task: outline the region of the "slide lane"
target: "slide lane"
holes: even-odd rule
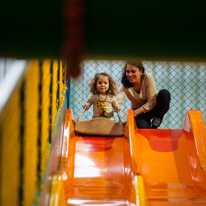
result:
[[[138,172],[142,175],[144,183],[147,200],[147,204],[150,206],[182,205],[187,206],[206,206],[206,189],[205,156],[205,144],[206,136],[204,122],[200,111],[188,111],[184,122],[183,129],[170,129],[146,130],[136,129],[137,144],[136,148],[138,152]]]
[[[74,123],[72,119],[72,110],[66,110],[65,126],[65,139],[61,164],[62,173],[61,173],[66,203],[63,204],[63,199],[58,201],[63,205],[115,205],[121,206],[132,205],[130,206],[136,205],[136,197],[135,176],[131,169],[130,147],[128,138],[124,137],[99,137],[79,136],[75,136],[74,129]]]

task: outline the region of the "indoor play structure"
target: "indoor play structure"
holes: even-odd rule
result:
[[[138,129],[135,124],[133,110],[127,110],[127,122],[124,127],[124,136],[98,136],[78,135],[74,130],[76,123],[73,116],[73,110],[66,107],[66,63],[59,60],[48,60],[40,61],[36,60],[22,65],[28,65],[16,83],[11,96],[4,106],[1,100],[0,131],[1,164],[0,177],[0,198],[1,204],[6,206],[15,205],[28,206],[26,205],[43,206],[48,205],[55,206],[78,205],[108,205],[167,206],[204,206],[206,202],[206,131],[202,114],[200,110],[188,110],[181,129]],[[10,81],[12,75],[8,75]],[[2,96],[4,90],[0,90]]]
[[[188,111],[181,129],[153,129],[149,130],[136,128],[132,109],[127,111],[127,123],[124,127],[124,136],[95,136],[79,135],[74,132],[75,123],[72,109],[66,108],[66,66],[65,62],[58,60],[53,61],[49,60],[40,61],[36,60],[22,65],[28,65],[16,83],[11,96],[5,105],[1,104],[0,127],[1,145],[0,196],[1,204],[6,206],[15,205],[43,205],[119,205],[164,206],[168,205],[179,206],[202,206],[206,204],[206,131],[202,114],[199,110],[192,110]],[[8,75],[10,81],[12,75]]]
[[[70,90],[71,85],[67,84],[70,77],[77,78],[81,72],[80,62],[84,60],[121,60],[127,58],[139,58],[150,61],[180,61],[205,62],[206,56],[206,32],[205,20],[206,16],[204,2],[180,1],[165,2],[143,1],[132,0],[127,2],[121,0],[105,1],[100,2],[95,0],[37,0],[32,2],[24,0],[20,1],[11,0],[1,2],[0,63],[0,74],[8,67],[12,67],[7,77],[0,78],[0,205],[7,206],[31,206],[108,205],[121,206],[125,205],[138,206],[206,206],[206,131],[201,110],[188,110],[183,124],[180,129],[169,129],[143,130],[136,128],[132,110],[125,111],[127,123],[124,128],[124,136],[118,137],[77,135],[74,130],[75,122],[72,109],[67,105],[66,91]],[[194,102],[202,98],[201,104],[205,107],[205,88],[197,93],[198,84],[193,86]],[[198,81],[205,85],[205,65],[194,68],[201,74]],[[193,73],[186,76],[185,84],[190,84],[193,80]],[[182,115],[185,100],[181,100],[178,112]],[[173,76],[183,76],[183,65]],[[184,88],[184,82],[179,82],[174,89]],[[172,71],[176,70],[178,65],[172,65]],[[18,76],[14,71],[19,71]],[[191,94],[185,90],[185,94]]]

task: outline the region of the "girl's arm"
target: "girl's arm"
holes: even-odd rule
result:
[[[117,104],[118,104],[120,108],[123,102],[124,102],[125,96],[125,90],[123,86],[122,85],[119,89],[117,94],[116,97]]]
[[[93,95],[88,99],[87,104],[86,102],[83,107],[86,111],[87,110],[90,108],[94,101],[94,95]]]
[[[120,112],[121,108],[121,106],[119,106],[119,105],[116,98],[114,97],[112,102],[112,106],[113,106],[115,112]]]

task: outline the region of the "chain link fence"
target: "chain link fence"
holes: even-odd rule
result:
[[[206,124],[206,63],[182,62],[166,62],[148,61],[144,61],[143,64],[145,66],[145,70],[153,75],[156,82],[156,86],[158,90],[164,89],[168,89],[171,94],[171,100],[170,109],[165,116],[160,128],[169,129],[178,129],[182,128],[187,110],[200,110],[202,113],[205,122]],[[125,61],[86,61],[82,63],[82,74],[77,80],[71,79],[70,84],[71,88],[70,99],[70,107],[73,111],[75,121],[80,114],[83,110],[83,106],[91,94],[89,91],[89,82],[97,72],[107,72],[113,77],[116,82],[118,87],[121,85],[121,77]],[[126,121],[127,115],[127,111],[130,107],[130,103],[126,97],[121,109],[120,115],[123,121]],[[85,114],[83,118],[85,120],[92,118],[92,108],[90,108]]]

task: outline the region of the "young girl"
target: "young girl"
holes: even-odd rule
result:
[[[115,82],[110,75],[104,72],[100,73],[97,73],[91,81],[89,85],[90,87],[90,91],[92,94],[85,105],[84,104],[84,109],[88,110],[93,103],[93,117],[104,117],[109,118],[114,120],[114,111],[119,113],[120,108],[117,103],[115,96],[117,92],[117,88]]]

